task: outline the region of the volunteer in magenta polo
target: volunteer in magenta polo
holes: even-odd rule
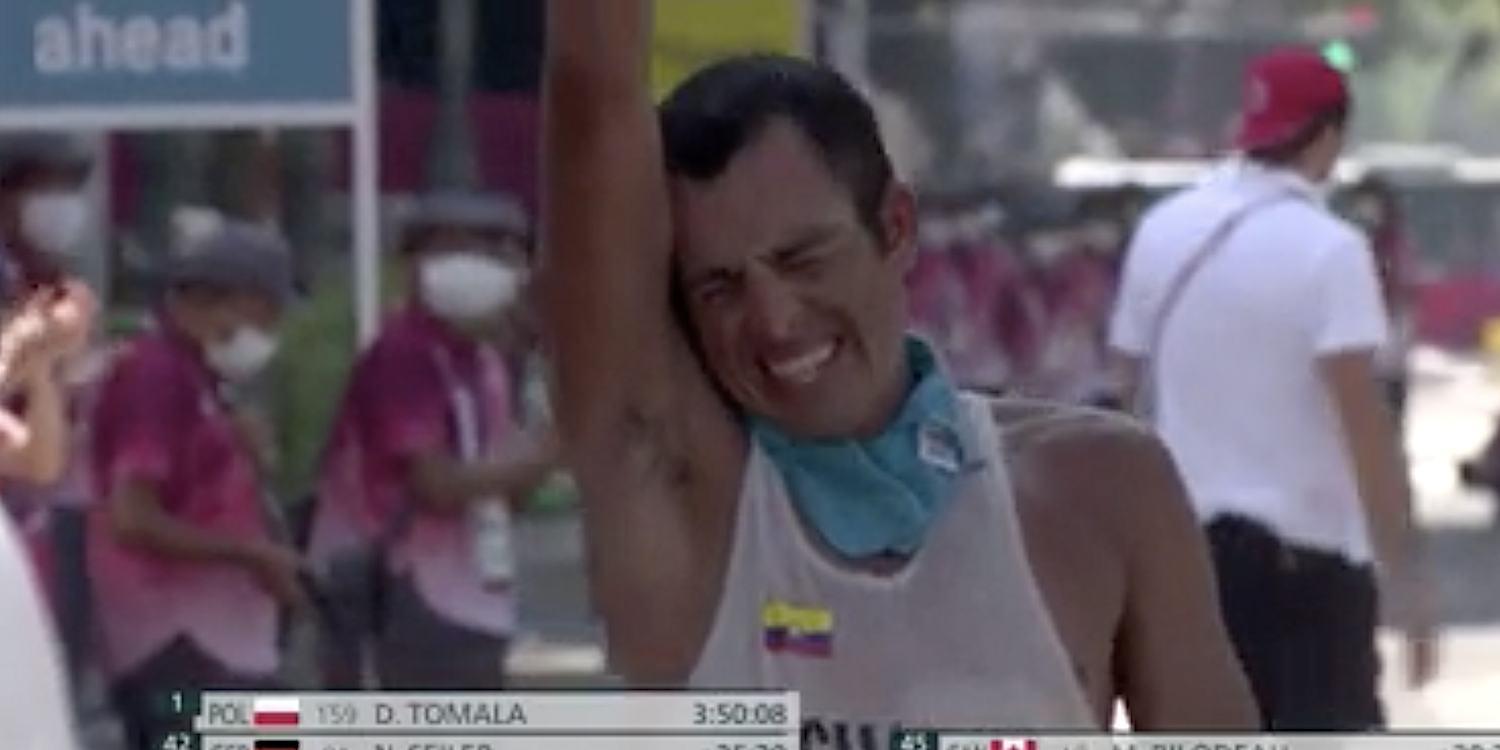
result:
[[[93,164],[80,139],[64,134],[44,132],[24,132],[0,135],[0,270],[0,295],[14,301],[37,287],[58,282],[64,268],[73,263],[91,227],[92,210],[83,189]],[[88,648],[88,585],[83,570],[83,507],[88,495],[77,478],[83,473],[75,457],[69,456],[58,481],[39,481],[30,473],[11,473],[0,480],[5,506],[20,519],[25,541],[40,570],[64,644],[70,673],[76,679]],[[38,417],[38,431],[76,431],[78,395],[91,370],[89,361],[73,361],[63,366],[68,374],[39,383],[40,388],[8,395],[11,407]],[[92,360],[90,354],[74,360]]]
[[[551,472],[548,439],[517,428],[515,388],[505,363],[507,331],[516,319],[526,271],[528,225],[518,205],[494,196],[448,193],[422,199],[400,244],[410,299],[385,324],[352,373],[323,467],[320,500],[310,541],[314,560],[336,571],[338,558],[362,547],[380,590],[359,618],[374,641],[375,673],[383,689],[497,689],[503,685],[502,661],[516,621],[509,511]],[[348,687],[361,679],[361,655],[344,648],[334,659],[325,651],[325,676],[331,686]],[[358,640],[347,633],[327,644],[335,648]]]
[[[93,210],[83,189],[92,166],[91,160],[79,139],[68,135],[46,132],[21,132],[0,136],[0,249],[0,267],[4,270],[0,286],[11,299],[37,284],[56,281],[72,255],[80,250],[90,230]]]
[[[39,481],[54,479],[66,460],[67,444],[64,433],[41,422],[56,421],[56,408],[50,416],[39,416],[38,401],[61,399],[56,393],[43,397],[38,389],[55,389],[60,364],[76,354],[87,339],[95,310],[91,295],[76,285],[63,298],[8,306],[5,324],[0,329],[0,394],[31,391],[27,409],[0,408],[0,477],[24,476]],[[47,619],[42,590],[11,518],[0,512],[0,628],[5,646],[4,668],[0,670],[0,730],[9,746],[21,748],[72,748],[77,746],[67,697],[65,675],[56,632]]]
[[[90,443],[92,476],[100,502],[91,510],[89,547],[106,669],[130,750],[154,750],[174,722],[163,715],[162,696],[173,690],[254,688],[274,685],[280,667],[279,630],[282,609],[304,604],[298,557],[277,539],[268,518],[253,452],[236,427],[234,393],[265,366],[276,352],[275,326],[292,287],[287,248],[277,236],[259,227],[231,222],[172,262],[154,327],[128,344],[116,357],[98,392]]]

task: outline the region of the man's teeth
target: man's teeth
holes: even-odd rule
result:
[[[769,364],[768,369],[775,377],[801,384],[809,383],[816,378],[820,370],[833,356],[835,349],[834,344],[827,344],[803,355]]]

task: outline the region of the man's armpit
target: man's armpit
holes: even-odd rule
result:
[[[649,414],[643,409],[632,408],[625,412],[620,426],[623,463],[628,475],[650,478],[665,488],[679,488],[687,485],[692,476],[691,459],[688,453],[685,436],[686,428],[683,418],[673,419]]]
[[[747,452],[747,436],[736,411],[692,346],[682,321],[664,321],[669,333],[658,342],[664,346],[641,349],[642,356],[659,351],[650,375],[626,388],[614,387],[618,398],[580,397],[605,401],[603,407],[585,411],[587,421],[575,421],[570,432],[568,423],[560,421],[563,461],[586,491],[638,491],[645,488],[675,496],[733,494],[739,485]]]

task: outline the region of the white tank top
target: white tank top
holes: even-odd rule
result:
[[[741,494],[733,548],[714,622],[689,684],[695,689],[793,689],[802,692],[804,749],[885,750],[896,726],[921,728],[1098,729],[1034,580],[1025,550],[998,427],[984,398],[964,395],[964,409],[977,434],[983,456],[994,457],[961,481],[958,498],[932,528],[922,549],[896,574],[883,577],[841,569],[807,537],[778,470],[759,449],[752,449]],[[792,624],[791,632],[770,634],[784,646],[779,652],[768,643],[767,619],[778,625]]]

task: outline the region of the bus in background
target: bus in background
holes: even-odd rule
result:
[[[1336,183],[1344,186],[1376,173],[1396,188],[1414,257],[1411,264],[1416,337],[1423,344],[1466,350],[1477,347],[1485,322],[1500,315],[1500,159],[1476,158],[1447,147],[1388,144],[1358,148],[1336,168]],[[1053,174],[1054,182],[1062,189],[1085,191],[1120,185],[1137,185],[1155,199],[1207,176],[1217,163],[1203,160],[1168,160],[1138,161],[1071,159],[1059,164]]]

